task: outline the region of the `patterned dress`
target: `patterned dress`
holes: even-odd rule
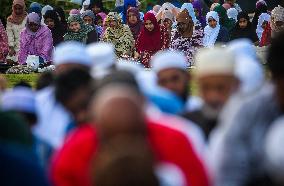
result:
[[[198,26],[195,26],[195,29],[191,38],[184,37],[179,33],[177,29],[175,29],[173,30],[171,35],[172,35],[171,39],[170,48],[172,50],[178,50],[184,52],[188,60],[187,68],[188,67],[194,66],[194,56],[198,48],[203,47],[203,37],[204,35],[202,27],[200,25],[196,25]]]
[[[157,51],[144,50],[139,52],[140,58],[141,63],[143,64],[145,68],[150,68],[150,61],[152,56],[156,54]],[[164,26],[160,26],[161,38],[162,46],[160,50],[164,50],[169,48],[170,41],[170,37],[168,32],[166,28]],[[139,38],[136,43],[136,49],[139,44]]]
[[[0,22],[0,62],[5,62],[5,60],[9,50],[8,43],[8,37],[4,27],[2,24],[1,20]]]

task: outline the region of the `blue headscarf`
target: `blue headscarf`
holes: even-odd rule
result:
[[[125,0],[124,2],[123,11],[121,12],[122,16],[122,19],[123,23],[126,23],[127,18],[127,14],[128,6],[133,7],[137,7],[137,3],[136,0]]]
[[[41,16],[42,7],[39,3],[35,2],[31,3],[31,4],[29,8],[28,13],[30,13],[34,12]]]
[[[185,9],[187,9],[188,12],[190,17],[191,17],[195,25],[197,22],[197,18],[196,18],[194,9],[192,4],[190,3],[184,3],[181,8],[181,12],[182,11]]]

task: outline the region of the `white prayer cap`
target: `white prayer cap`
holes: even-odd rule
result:
[[[281,180],[283,183],[284,179],[283,180],[284,172],[284,149],[282,148],[284,137],[284,117],[282,116],[272,123],[271,127],[270,128],[267,133],[265,143],[265,153],[267,161],[268,168],[273,176],[278,179],[283,179]]]
[[[90,4],[90,0],[86,0],[83,2],[83,6],[89,6]]]
[[[53,54],[53,62],[55,66],[57,66],[63,64],[78,64],[86,66],[90,66],[92,65],[92,61],[91,58],[87,52],[85,46],[81,43],[73,41],[67,41],[69,42],[65,42],[56,47],[56,48]]]
[[[247,57],[251,56],[249,57],[256,59],[257,59],[257,56],[255,47],[253,43],[248,39],[236,39],[238,40],[234,40],[228,43],[227,46],[228,50],[234,52],[236,56],[241,56],[245,55]]]
[[[15,87],[14,89],[8,90],[3,94],[2,99],[2,104],[1,106],[3,110],[8,111],[12,110],[14,111],[18,111],[30,113],[36,113],[35,104],[35,95],[34,91],[30,88],[26,87]]]
[[[227,11],[227,14],[228,18],[233,19],[236,21],[237,21],[238,12],[237,9],[233,8],[229,8]]]
[[[126,60],[120,59],[116,65],[116,67],[119,71],[120,70],[126,71],[131,73],[135,76],[142,71],[144,71],[144,67],[142,65],[135,61]]]
[[[153,70],[157,73],[163,70],[168,69],[172,69],[172,68],[184,70],[186,71],[187,63],[187,59],[182,52],[172,51],[166,50],[168,51],[161,51],[154,55],[152,59],[151,60],[151,64],[153,68]]]
[[[53,10],[53,7],[49,6],[51,5],[47,5],[43,7],[41,12],[42,14],[42,16],[44,16],[48,10]]]
[[[229,51],[224,48],[218,47],[214,47],[216,48],[206,49],[201,49],[197,52],[195,62],[196,60],[196,76],[198,77],[202,77],[212,75],[223,75],[221,74],[228,75],[234,75],[235,66],[235,62],[234,53],[233,53]]]
[[[92,60],[92,67],[94,68],[105,69],[109,68],[114,65],[116,61],[116,57],[114,47],[112,44],[103,42],[101,42],[97,43],[91,44],[87,46],[87,53],[91,56]]]
[[[239,39],[231,42],[227,45],[227,49],[235,54],[235,59],[236,65],[235,70],[235,74],[241,82],[240,91],[245,94],[253,92],[260,88],[265,80],[263,66],[262,66],[257,58],[256,50],[255,47],[251,41],[247,39]]]

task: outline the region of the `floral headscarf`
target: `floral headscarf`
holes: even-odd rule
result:
[[[93,27],[89,25],[85,25],[83,21],[80,16],[81,15],[73,15],[68,17],[68,25],[72,22],[78,22],[80,24],[81,30],[80,28],[79,32],[74,32],[69,29],[68,30],[66,34],[64,35],[64,39],[65,41],[72,40],[80,42],[85,42],[85,41],[87,38],[87,34],[93,30],[94,29]]]
[[[122,21],[120,16],[119,16],[117,12],[110,12],[107,16],[105,20],[105,22],[115,21],[117,22],[117,26],[116,28],[108,27],[107,28],[105,32],[103,37],[103,41],[111,43],[115,46],[116,55],[119,57],[121,57],[124,55],[132,56],[134,49],[134,39],[130,29],[127,25],[122,24]]]
[[[278,27],[276,24],[277,20],[278,21],[284,22],[284,8],[279,5],[279,6],[274,8],[271,13],[271,27],[272,31],[276,32],[280,32],[280,31],[284,30],[284,26]]]
[[[13,8],[12,14],[8,17],[7,21],[12,23],[15,24],[20,25],[26,17],[27,16],[27,12],[25,10],[26,6],[25,5],[25,1],[23,0],[15,0],[13,1],[12,10]],[[15,11],[15,7],[16,5],[20,5],[24,9],[23,14],[19,15],[16,15]]]

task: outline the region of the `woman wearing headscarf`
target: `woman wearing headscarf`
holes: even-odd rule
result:
[[[7,61],[6,60],[6,56],[8,55],[9,50],[8,41],[8,37],[5,29],[0,19],[0,63],[3,62]]]
[[[171,33],[173,26],[173,25],[175,22],[175,17],[171,11],[167,10],[166,9],[163,13],[161,18],[162,22],[161,24],[167,29],[169,36],[170,37],[171,37]]]
[[[136,44],[136,50],[139,55],[135,57],[139,57],[141,62],[144,66],[144,67],[149,68],[150,66],[149,62],[150,62],[151,57],[155,54],[160,50],[168,49],[169,45],[169,39],[170,39],[167,31],[165,27],[159,25],[156,18],[154,14],[150,12],[147,12],[144,17],[144,26],[141,31],[141,32],[138,37]]]
[[[132,57],[134,53],[134,44],[135,42],[132,34],[131,31],[128,26],[122,23],[121,18],[118,13],[114,12],[110,12],[107,17],[105,21],[106,23],[107,21],[107,27],[104,34],[102,39],[104,42],[108,42],[114,45],[115,48],[115,52],[118,58],[123,57]]]
[[[192,3],[195,13],[195,14],[197,18],[201,24],[202,27],[204,28],[206,25],[206,20],[204,16],[202,14],[203,10],[202,5],[200,1],[201,0],[194,0]]]
[[[231,8],[227,10],[227,15],[230,20],[235,23],[237,22],[238,11],[234,8]]]
[[[69,16],[68,19],[68,28],[67,32],[64,36],[64,41],[77,41],[85,44],[89,44],[98,41],[98,36],[96,31],[93,27],[89,25],[85,25],[80,15],[75,15],[73,16]]]
[[[259,16],[263,13],[268,13],[268,9],[267,4],[265,0],[258,0],[256,3],[256,7],[254,16],[252,22],[252,26],[255,30],[257,28]]]
[[[220,25],[221,25],[227,28],[229,30],[227,31],[231,31],[234,27],[235,25],[234,21],[233,21],[228,18],[226,9],[222,6],[221,5],[217,5],[214,9],[213,11],[217,12],[219,16],[220,21]]]
[[[29,14],[28,14],[26,27],[23,29],[20,35],[20,48],[18,60],[19,64],[25,64],[26,60],[29,55],[35,55],[40,57],[40,61],[47,63],[51,61],[51,56],[53,47],[53,43],[52,34],[48,27],[44,25],[41,25],[41,17],[36,13],[31,13]]]
[[[127,14],[127,24],[129,27],[135,40],[135,42],[140,32],[142,27],[143,27],[143,23],[140,18],[140,14],[138,9],[134,7],[132,7],[128,9]]]
[[[96,15],[96,21],[97,25],[103,27],[104,21],[107,16],[105,13],[101,12],[97,14]]]
[[[19,49],[20,49],[20,32],[25,28],[27,17],[27,13],[25,10],[26,8],[24,0],[14,0],[13,2],[12,9],[12,13],[7,19],[7,27],[6,29],[8,37],[9,50],[9,54],[7,58],[7,61],[10,62],[17,62]]]
[[[259,17],[258,23],[256,31],[259,41],[261,41],[262,35],[263,32],[265,28],[270,21],[270,15],[266,13],[262,13]]]
[[[40,4],[37,2],[33,2],[32,4],[31,2],[29,9],[28,8],[28,13],[30,13],[34,12],[38,14],[39,14],[40,17],[42,17],[42,13],[40,12],[42,12],[42,8]]]
[[[201,26],[201,24],[197,18],[196,17],[194,9],[192,4],[190,3],[184,3],[181,8],[180,11],[185,11],[183,10],[187,11],[187,12],[191,18],[195,26]]]
[[[250,40],[254,43],[256,43],[258,40],[258,38],[255,30],[254,30],[250,21],[250,19],[247,13],[243,12],[240,12],[238,16],[238,20],[234,28],[231,32],[231,40],[239,39],[242,38],[246,38]]]
[[[57,14],[54,10],[49,10],[45,13],[44,17],[44,21],[45,23],[51,31],[53,39],[53,46],[57,46],[60,43],[64,41],[63,35],[64,37],[65,31],[63,25],[61,25]]]
[[[123,10],[120,14],[122,18],[123,23],[126,23],[127,19],[127,10],[131,7],[136,7],[137,9],[137,4],[136,0],[124,0]]]
[[[60,7],[56,7],[54,10],[57,12],[59,20],[64,29],[65,33],[67,30],[68,24],[67,23],[64,10],[62,10],[64,9]]]
[[[96,17],[93,12],[94,11],[88,10],[86,10],[86,11],[82,13],[81,17],[86,25],[90,25],[95,29],[98,34],[98,38],[99,36],[100,38],[103,31],[103,28],[100,26],[96,25]]]
[[[240,5],[236,3],[236,0],[225,0],[224,5],[225,3],[230,5],[230,8],[235,8],[238,12],[242,12],[242,10],[240,6],[238,6]]]
[[[214,11],[211,11],[206,14],[207,25],[204,30],[204,34],[203,43],[204,47],[209,47],[207,48],[214,47],[215,44],[219,42],[221,43],[225,43],[229,41],[229,34],[227,29],[219,24],[219,18],[218,13]]]
[[[194,24],[192,19],[189,15],[187,11],[181,11],[177,16],[177,29],[174,29],[172,33],[170,47],[173,50],[177,50],[181,51],[187,56],[188,62],[187,67],[190,67],[194,65],[194,63],[193,59],[197,49],[203,46],[203,32],[200,32],[200,30],[194,29]]]
[[[90,3],[89,7],[88,9],[93,11],[95,15],[101,12],[107,13],[108,11],[104,8],[102,0],[91,0]]]

